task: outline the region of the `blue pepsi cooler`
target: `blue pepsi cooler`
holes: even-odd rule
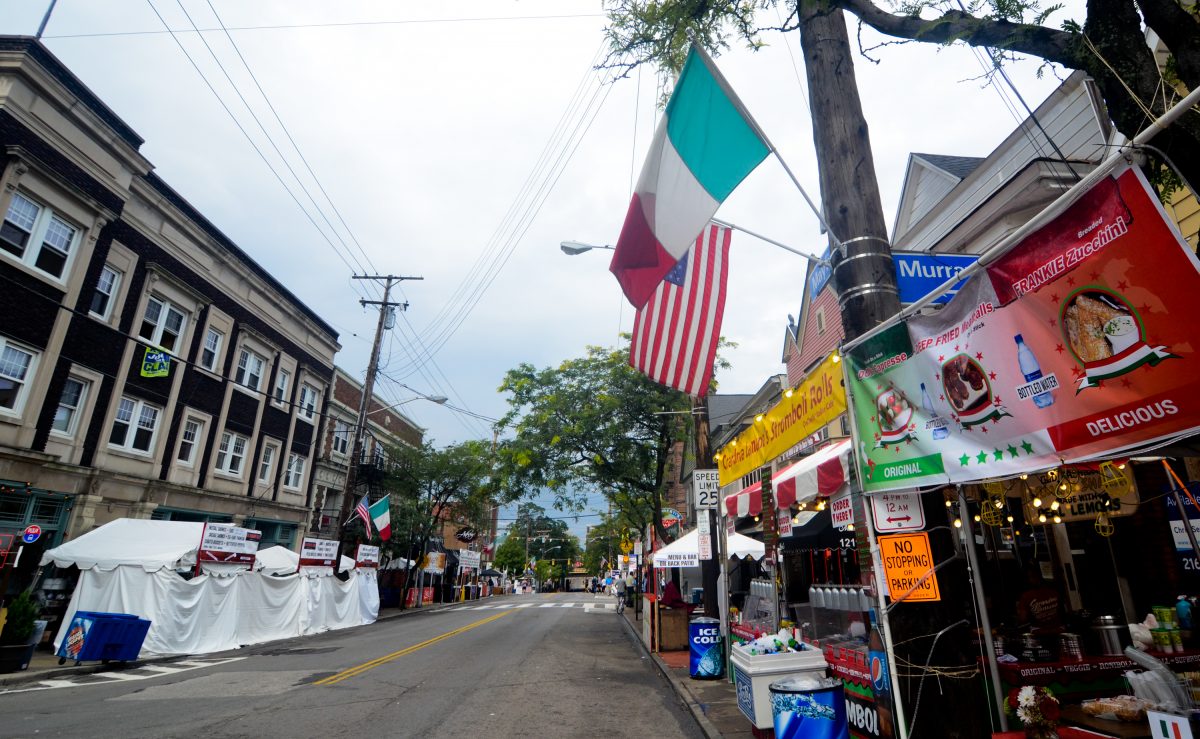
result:
[[[837,679],[799,676],[785,678],[770,684],[769,688],[774,724],[775,739],[849,739],[849,734],[842,683]]]
[[[694,679],[718,679],[724,675],[724,656],[722,638],[720,631],[720,620],[708,617],[694,617],[689,622],[689,676]]]

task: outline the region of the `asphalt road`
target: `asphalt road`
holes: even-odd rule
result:
[[[568,594],[511,596],[459,605],[440,611],[409,614],[367,626],[254,647],[197,661],[145,667],[113,676],[78,676],[40,689],[0,694],[0,737],[197,737],[201,738],[390,736],[404,737],[703,737],[696,723],[611,609],[612,597]]]

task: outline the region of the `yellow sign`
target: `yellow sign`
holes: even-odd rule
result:
[[[907,602],[933,602],[941,599],[927,532],[918,532],[877,537],[889,596],[894,601],[901,600]]]
[[[168,377],[170,368],[170,356],[167,352],[147,347],[145,350],[140,375],[147,378],[162,377]]]
[[[623,539],[620,543],[620,548],[622,553],[627,554],[631,552],[633,548],[632,542],[627,539]]]
[[[831,354],[795,390],[790,398],[786,397],[722,449],[718,461],[720,485],[727,485],[776,458],[847,411],[846,396],[839,364]]]

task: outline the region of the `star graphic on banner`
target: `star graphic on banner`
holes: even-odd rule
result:
[[[981,451],[976,457],[979,464],[987,464],[987,452]]]
[[[1083,377],[1086,374],[1084,370],[1078,367],[1072,367],[1071,370],[1074,377],[1079,378]]]
[[[1001,397],[997,395],[994,399],[993,404],[994,406],[999,407],[1002,403]]]
[[[873,423],[876,421],[876,416],[871,416],[869,420]]]
[[[1068,285],[1073,287],[1075,284],[1075,280],[1073,276],[1068,276],[1066,281]]]
[[[999,449],[994,449],[993,454],[996,461],[1002,461],[1004,452]]]
[[[987,433],[987,427],[982,425],[978,427],[980,431],[985,434]]]
[[[915,440],[913,437],[910,437],[906,439],[906,444],[909,445],[913,444]]]
[[[1008,453],[1009,453],[1011,458],[1015,458],[1019,456],[1017,448],[1010,444],[1007,448]]]
[[[935,380],[941,381],[940,380],[940,373],[935,373],[935,377],[934,375]]]
[[[977,361],[982,361],[983,357],[983,356],[982,352],[977,352],[975,356]]]
[[[1132,383],[1130,379],[1126,377],[1127,378],[1122,378],[1121,382],[1122,386],[1127,388],[1132,387]]]
[[[1000,421],[1000,418],[1001,417],[997,416],[990,419],[993,425],[997,425]]]
[[[1148,313],[1151,312],[1151,308],[1152,307],[1147,304],[1143,304],[1142,306],[1139,306],[1139,310],[1144,313]]]
[[[876,465],[874,460],[868,458],[867,464],[869,471],[868,477],[873,477],[873,472]]]
[[[911,431],[915,431],[915,427],[916,428],[915,423],[909,425],[908,430]]]
[[[959,351],[959,345],[955,345],[954,350],[955,352]]]
[[[965,452],[959,459],[961,466],[968,466],[970,458]]]
[[[988,373],[989,375],[989,379],[993,381],[997,380],[997,374],[993,371],[992,371]]]
[[[1055,293],[1056,294],[1051,294],[1050,299],[1051,303],[1057,303],[1059,300],[1059,296]]]
[[[939,395],[939,401],[945,402],[945,398],[944,395]]]
[[[1064,352],[1065,350],[1064,346],[1061,344],[1057,344],[1056,347],[1055,351],[1060,354]]]
[[[900,449],[898,445],[892,447],[894,452],[898,454],[900,451]]]
[[[1048,320],[1048,324],[1052,327],[1056,327],[1057,323],[1056,319],[1052,318],[1051,318],[1049,319]]]
[[[879,433],[875,433],[874,435],[874,439],[877,441],[878,441],[882,438],[881,437]]]
[[[943,362],[944,360],[944,355],[939,355],[938,358],[937,362]]]
[[[1032,445],[1027,441],[1022,441],[1021,446],[1027,455],[1033,454],[1034,450]]]
[[[1120,290],[1125,290],[1129,287],[1126,281],[1120,281],[1116,287]]]

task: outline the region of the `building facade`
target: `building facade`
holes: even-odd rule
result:
[[[0,37],[0,346],[0,532],[18,532],[35,522],[45,531],[38,545],[48,547],[119,517],[231,521],[263,531],[263,546],[293,543],[314,505],[313,475],[338,346],[337,333],[159,177],[139,151],[143,140],[37,41],[22,37]]]

